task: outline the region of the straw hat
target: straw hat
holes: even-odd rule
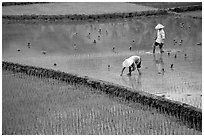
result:
[[[157,29],[163,29],[165,27],[161,24],[159,24],[154,28]]]
[[[127,60],[123,61],[122,66],[124,67],[128,67],[132,65],[133,61],[132,59],[125,59]]]

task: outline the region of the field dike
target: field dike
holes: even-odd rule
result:
[[[177,13],[184,12],[193,11],[202,10],[202,5],[192,5],[190,6],[186,6],[171,8],[167,8],[168,11],[177,12]]]
[[[145,16],[162,15],[168,14],[167,10],[152,10],[148,11],[140,11],[125,13],[112,13],[87,15],[83,14],[64,15],[34,15],[36,14],[28,15],[2,15],[2,19],[5,21],[12,22],[49,22],[47,23],[54,22],[59,22],[66,21],[70,22],[81,21],[87,21],[91,22],[94,21],[98,21],[112,19],[119,19],[128,18]]]
[[[14,75],[16,73],[24,73],[24,74],[36,76],[41,78],[42,77],[55,79],[66,82],[72,84],[79,84],[93,88],[104,92],[111,95],[123,98],[130,101],[141,103],[141,104],[151,106],[149,107],[154,108],[159,111],[157,112],[163,113],[174,116],[180,121],[191,128],[193,128],[197,130],[202,131],[202,110],[200,109],[181,102],[174,101],[161,97],[147,93],[133,90],[134,89],[128,88],[123,86],[108,82],[91,78],[87,76],[81,76],[73,74],[57,71],[50,69],[48,69],[37,67],[25,65],[3,61],[2,64],[2,69],[6,70],[13,71]]]
[[[139,11],[123,13],[118,13],[94,14],[90,15],[82,14],[64,15],[34,15],[36,14],[28,15],[2,15],[3,22],[32,22],[36,23],[45,22],[49,23],[58,22],[69,22],[86,21],[91,22],[96,21],[100,21],[114,19],[119,19],[137,17],[145,17],[159,15],[174,14],[179,15],[179,13],[184,12],[191,11],[202,10],[202,5],[192,5],[190,6],[186,6],[171,8],[162,9],[145,11]],[[34,4],[32,3],[22,3],[22,5],[27,4]],[[15,5],[17,3],[12,3]],[[21,3],[19,3],[17,4],[21,5]]]

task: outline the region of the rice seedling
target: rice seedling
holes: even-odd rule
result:
[[[103,107],[103,109],[98,112],[103,113],[107,113],[108,117],[109,115],[117,117],[120,117],[123,121],[113,119],[113,117],[110,117],[106,119],[102,117],[102,121],[105,121],[105,124],[103,125],[104,129],[98,126],[96,129],[90,127],[96,127],[92,124],[89,128],[86,124],[91,122],[88,120],[95,120],[97,116],[101,117],[95,109],[91,109],[90,113],[84,111],[91,103],[85,107],[75,108],[73,113],[69,113],[65,112],[65,116],[60,115],[64,112],[61,112],[55,111],[57,119],[56,121],[49,117],[37,122],[40,122],[30,128],[33,128],[32,132],[31,132],[25,128],[17,127],[19,128],[14,129],[12,133],[17,134],[18,132],[24,134],[30,133],[35,134],[61,134],[61,133],[65,134],[69,133],[70,134],[94,134],[112,134],[116,133],[123,134],[123,133],[128,134],[161,134],[159,133],[166,134],[183,133],[188,133],[189,130],[182,132],[175,130],[167,124],[164,123],[162,130],[158,129],[149,129],[148,125],[144,122],[148,116],[144,116],[145,112],[141,114],[144,117],[136,117],[136,118],[131,115],[133,113],[137,114],[134,109],[127,111],[125,107],[118,106],[121,109],[118,109],[117,104],[110,109],[105,108],[109,105]],[[80,100],[83,102],[88,97],[84,97],[84,93],[79,97],[72,99],[71,97],[67,97],[67,92],[64,90],[72,90],[81,93],[80,91],[85,90],[88,92],[94,93],[98,95],[102,91],[113,96],[110,97],[118,96],[126,100],[133,101],[142,103],[144,106],[140,109],[145,110],[151,109],[156,106],[154,101],[149,101],[142,96],[141,95],[141,99],[136,95],[116,88],[111,86],[112,87],[102,85],[98,82],[88,81],[81,78],[75,79],[76,77],[72,75],[67,76],[66,74],[60,72],[52,71],[51,70],[47,71],[41,68],[31,68],[27,69],[23,68],[24,69],[12,67],[8,69],[14,72],[12,76],[16,77],[13,79],[19,79],[24,80],[25,83],[17,85],[17,87],[26,89],[28,86],[30,91],[35,93],[38,88],[49,95],[41,97],[39,95],[42,93],[36,93],[37,97],[41,98],[45,97],[47,102],[60,108],[60,105],[55,105],[59,103],[51,96],[49,91],[53,91],[53,96],[57,95],[57,97],[62,96],[66,96],[68,100],[63,100],[69,102],[68,106],[75,105],[74,102]],[[199,85],[190,84],[186,87],[179,82],[184,80],[179,78],[183,76],[181,75],[174,77],[168,82],[167,78],[157,80],[163,84],[156,87],[147,85],[144,89],[147,91],[152,88],[155,90],[161,91],[164,90],[170,93],[182,94],[188,90],[197,90],[201,91],[201,83],[199,87]],[[158,105],[156,108],[157,117],[159,117],[159,114],[171,115],[172,112]],[[93,54],[85,58],[89,59],[98,58],[104,56],[109,57],[115,57],[120,55],[114,54],[115,55],[99,53]],[[182,98],[174,96],[172,100],[182,100],[186,103],[187,102],[196,102],[196,98],[192,98],[188,99],[183,97]],[[80,60],[85,56],[76,54],[69,58],[69,60],[75,59],[74,61]],[[176,63],[180,58],[180,53],[174,63],[175,72],[179,69]],[[67,115],[71,115],[71,117],[75,117],[71,120],[70,124],[63,122],[67,120]],[[117,45],[117,50],[121,54],[125,56],[130,54],[120,52],[120,45]],[[138,123],[142,123],[139,128],[138,124],[131,123],[130,119],[134,119]],[[123,17],[129,17],[134,15],[128,13],[120,15]],[[159,123],[158,119],[151,123],[152,127],[153,126]],[[179,113],[175,113],[175,118],[183,118]],[[52,62],[51,65],[56,68],[60,67],[60,63],[53,66],[54,62]],[[191,122],[196,125],[193,127],[199,127],[199,122]],[[118,121],[119,129],[119,131],[117,127],[114,127],[116,121]],[[170,131],[169,132],[163,129],[167,127]],[[87,113],[91,116],[88,118],[85,114]],[[97,19],[101,17],[94,16],[94,19]],[[112,71],[112,66],[116,67],[116,64],[111,65],[111,69]],[[54,90],[61,92],[55,94]],[[173,86],[166,87],[164,87],[169,84]],[[28,97],[32,102],[32,96]],[[78,17],[73,14],[72,18]],[[169,70],[165,68],[165,73]],[[183,121],[188,121],[184,117]],[[129,124],[133,126],[125,127]],[[45,56],[46,63],[48,58]],[[114,16],[111,15],[111,18],[115,18]],[[134,51],[135,54],[140,52]],[[19,51],[19,55],[24,53],[20,52]],[[23,62],[19,58],[18,61]],[[112,125],[108,124],[108,120]],[[58,122],[63,124],[55,124]],[[128,46],[123,49],[128,49]],[[151,83],[151,80],[146,83]],[[10,97],[15,99],[15,96]],[[75,123],[76,118],[78,123]],[[114,71],[118,69],[113,68]],[[98,125],[99,122],[94,123]],[[178,80],[177,84],[174,83]],[[43,127],[49,127],[47,128],[40,128]],[[138,42],[138,39],[134,40]],[[111,50],[115,52],[115,49]],[[106,71],[107,69],[107,63],[106,65]],[[96,31],[98,29],[95,27]],[[37,87],[36,89],[32,87]],[[27,96],[22,96],[26,98]],[[110,15],[105,16],[109,17]],[[114,23],[111,24],[114,26]],[[35,97],[32,93],[33,97]],[[110,33],[111,35],[111,28]],[[110,53],[110,46],[109,51]],[[99,45],[100,48],[100,42]]]
[[[20,89],[15,91],[16,92],[22,90],[21,94],[22,93],[26,92],[27,96],[21,97],[21,99],[25,100],[25,97],[29,97],[28,102],[34,99],[40,100],[39,103],[45,107],[48,106],[52,108],[47,111],[43,109],[37,112],[34,108],[36,108],[35,105],[28,106],[26,105],[20,106],[27,110],[31,109],[35,112],[34,115],[38,118],[32,122],[35,124],[30,123],[31,127],[28,127],[26,123],[17,128],[21,130],[11,130],[15,128],[16,124],[7,124],[10,122],[9,117],[5,117],[4,113],[17,113],[13,110],[7,110],[3,107],[3,118],[7,119],[8,123],[3,121],[3,133],[6,134],[56,134],[123,134],[173,134],[171,130],[177,130],[176,128],[170,129],[169,125],[175,124],[178,126],[181,124],[174,122],[167,117],[157,112],[151,113],[155,110],[151,110],[151,108],[143,106],[137,103],[122,101],[118,98],[112,98],[107,95],[103,94],[99,94],[95,92],[90,91],[89,88],[82,86],[70,85],[64,82],[60,81],[59,82],[53,81],[54,84],[48,84],[51,82],[49,81],[40,80],[42,78],[27,76],[18,77],[11,75],[6,77],[4,77],[3,90],[4,91],[3,96],[9,99],[9,96],[5,96],[4,92],[10,92],[10,88],[5,85],[6,81],[12,78],[14,87],[20,87]],[[185,127],[182,132],[177,131],[177,134],[183,134],[187,133],[190,134],[194,131],[194,135],[200,133]],[[22,116],[18,116],[13,118],[18,124],[18,119]],[[43,111],[46,112],[47,116],[39,114]],[[37,90],[26,90],[29,89],[34,86]],[[17,99],[15,103],[20,105]],[[73,98],[74,96],[78,96],[78,98]],[[167,125],[165,121],[170,122]],[[166,128],[171,131],[165,131]],[[153,127],[156,127],[156,129],[152,130]],[[85,95],[87,97],[80,98]],[[51,94],[50,98],[47,96]],[[40,96],[42,98],[35,98]],[[164,125],[160,126],[162,122]],[[36,94],[40,94],[37,97]],[[3,102],[3,106],[6,104]],[[24,119],[27,117],[21,117]],[[114,126],[115,124],[120,126]],[[56,107],[60,105],[61,103],[60,107]],[[68,97],[71,95],[72,97]],[[21,113],[24,111],[20,111]],[[148,124],[146,123],[151,122]]]

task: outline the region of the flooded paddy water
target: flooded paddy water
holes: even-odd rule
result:
[[[99,22],[73,23],[55,23],[33,24],[29,23],[9,24],[3,24],[2,31],[2,52],[3,60],[8,61],[58,70],[70,73],[75,73],[115,83],[123,85],[138,90],[158,95],[170,99],[179,101],[201,108],[202,102],[202,20],[188,17],[184,17],[169,15],[163,16],[156,16]],[[135,71],[131,77],[127,76],[127,69],[122,77],[120,75],[123,60],[132,55],[139,55],[142,59],[142,75],[138,75]],[[166,38],[164,48],[165,52],[161,55],[158,48],[155,55],[152,54],[152,46],[155,36],[155,32],[154,28],[159,22],[165,26]],[[162,67],[164,67],[164,72],[160,73]],[[173,68],[169,67],[173,64]]]

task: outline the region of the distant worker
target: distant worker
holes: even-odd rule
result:
[[[165,33],[163,29],[165,27],[161,24],[158,24],[155,28],[157,32],[156,31],[156,36],[155,40],[156,40],[154,44],[153,45],[153,53],[155,53],[155,50],[156,46],[159,46],[160,50],[160,53],[163,53],[164,52],[162,48],[163,48],[165,36]]]
[[[132,56],[130,57],[126,59],[125,58],[125,62],[124,60],[122,64],[123,68],[122,71],[120,75],[121,77],[123,74],[123,70],[124,72],[125,68],[129,68],[129,72],[128,75],[131,76],[131,72],[134,71],[135,71],[136,67],[140,76],[141,74],[141,72],[139,68],[141,68],[141,57],[137,56]]]

